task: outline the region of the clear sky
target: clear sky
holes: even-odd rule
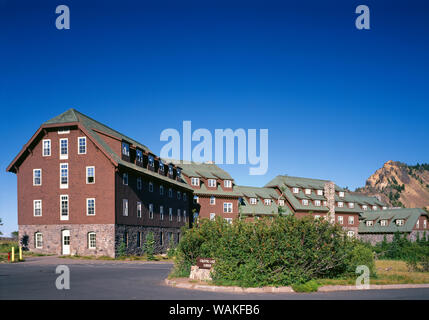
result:
[[[265,176],[248,176],[248,166],[238,165],[223,166],[239,184],[261,186],[278,174],[327,179],[352,189],[364,185],[367,178],[389,159],[410,163],[429,162],[429,10],[427,1],[266,1],[106,1],[16,1],[0,0],[0,134],[0,216],[5,224],[0,230],[6,235],[17,229],[16,196],[16,175],[4,172],[7,166],[42,123],[72,107],[140,141],[158,154],[164,143],[160,141],[160,132],[167,128],[181,129],[182,121],[191,119],[193,128],[206,128],[213,132],[218,128],[269,129],[269,170]],[[60,4],[68,5],[71,12],[71,30],[55,29],[55,7]],[[356,30],[355,25],[355,7],[360,4],[369,5],[371,30]]]

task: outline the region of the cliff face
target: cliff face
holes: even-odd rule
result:
[[[368,195],[379,196],[384,201],[394,207],[410,207],[429,208],[429,164],[410,166],[403,163],[390,160],[386,163],[372,175],[367,179],[365,187],[356,189],[356,192],[362,193]]]

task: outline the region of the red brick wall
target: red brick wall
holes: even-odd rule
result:
[[[114,223],[114,166],[106,156],[99,150],[95,146],[87,136],[87,154],[78,154],[78,137],[85,136],[79,129],[74,129],[68,134],[59,134],[55,131],[50,131],[38,141],[35,147],[19,168],[17,175],[18,197],[18,225],[45,224],[95,224],[104,223],[109,224]],[[69,194],[69,221],[60,221],[60,194]],[[60,163],[68,163],[69,169],[69,189],[60,189]],[[68,138],[68,160],[59,160],[59,140],[63,138]],[[96,216],[86,216],[86,198],[96,198]],[[86,166],[95,166],[95,184],[86,184]],[[42,157],[42,139],[51,139],[51,156]],[[33,169],[42,169],[42,186],[33,186]],[[42,200],[42,217],[33,217],[33,200]]]
[[[215,205],[210,205],[210,197],[203,197],[199,196],[199,202],[200,206],[199,215],[200,218],[210,218],[210,213],[214,213],[218,216],[225,218],[238,218],[239,214],[238,207],[238,198],[222,198],[216,197]],[[224,202],[232,202],[233,213],[223,213],[223,206]]]

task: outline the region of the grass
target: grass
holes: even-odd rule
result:
[[[173,260],[162,255],[156,255],[155,254],[154,259],[148,259],[147,255],[143,255],[139,256],[135,255],[130,255],[114,258],[107,256],[88,256],[72,255],[68,255],[66,256],[59,256],[59,258],[69,259],[88,260],[97,260],[118,261],[170,261],[172,262]]]

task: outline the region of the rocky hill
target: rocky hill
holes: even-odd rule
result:
[[[383,166],[367,179],[365,187],[356,189],[356,192],[368,195],[379,196],[384,201],[394,207],[416,207],[429,209],[429,164],[419,164],[412,166],[403,163],[390,160],[386,162]]]

